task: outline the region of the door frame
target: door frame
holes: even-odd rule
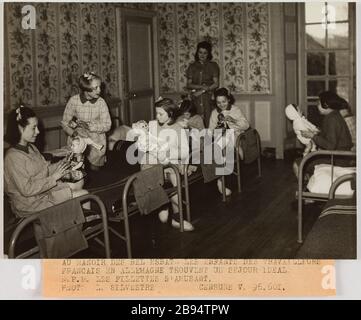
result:
[[[121,8],[117,7],[116,10],[116,29],[118,72],[119,96],[122,102],[120,113],[122,122],[129,125],[129,107],[126,95],[126,65],[125,67],[126,59],[126,48],[122,47],[125,42],[125,26],[124,22],[125,16],[133,16],[137,18],[152,18],[152,37],[153,41],[152,45],[153,55],[153,72],[154,94],[154,99],[156,100],[160,93],[160,89],[159,85],[160,81],[159,64],[159,51],[158,28],[158,14],[154,11],[146,11],[135,9]],[[155,119],[155,109],[154,106],[151,110],[151,118]]]

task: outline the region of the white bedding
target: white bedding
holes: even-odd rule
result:
[[[320,164],[315,166],[315,168],[313,176],[310,179],[307,185],[308,190],[313,193],[328,194],[332,183],[341,176],[348,174],[356,173],[356,168],[352,167],[342,167],[334,166],[333,179],[331,183],[331,164]],[[351,188],[351,181],[346,181],[339,186],[336,191],[335,195],[352,195],[353,191]]]

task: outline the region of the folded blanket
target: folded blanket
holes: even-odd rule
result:
[[[163,165],[155,165],[147,169],[139,172],[133,184],[134,194],[139,210],[143,214],[148,214],[156,209],[169,202],[167,194],[163,188],[164,180]]]
[[[34,224],[34,233],[39,246],[40,252],[42,258],[64,258],[69,257],[88,247],[88,243],[82,231],[82,227],[85,220],[80,202],[75,199],[62,203],[44,210],[39,216],[39,222]]]

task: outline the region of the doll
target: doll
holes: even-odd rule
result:
[[[136,139],[137,141],[138,150],[145,152],[149,151],[149,127],[147,122],[143,120],[141,120],[132,124],[132,133]]]
[[[316,151],[316,144],[312,140],[301,135],[301,131],[311,131],[315,133],[319,132],[318,128],[306,119],[302,114],[300,110],[297,106],[293,104],[289,104],[285,109],[286,117],[293,122],[293,129],[299,141],[306,146],[302,156],[306,156],[309,152]]]
[[[218,119],[218,120],[217,124],[216,129],[222,129],[222,135],[224,135],[224,133],[225,133],[228,128],[229,130],[229,124],[228,126],[226,119],[225,121],[225,117],[223,113],[219,113],[217,117]]]
[[[86,149],[87,145],[86,139],[79,136],[72,138],[71,145],[71,151],[67,154],[66,159],[70,166],[70,170],[68,174],[63,177],[63,181],[75,182],[85,177],[84,164],[84,153]]]
[[[96,143],[91,139],[89,137],[88,131],[80,125],[79,126],[79,122],[75,116],[69,121],[70,122],[66,125],[65,125],[62,120],[61,124],[63,128],[69,130],[67,131],[72,130],[69,135],[72,137],[81,137],[87,145],[91,145],[92,146],[98,150],[102,150],[104,146]]]
[[[138,121],[132,124],[132,129],[131,131],[134,138],[137,142],[138,150],[143,153],[147,153],[147,162],[150,164],[156,164],[159,160],[162,164],[162,160],[169,149],[169,145],[167,141],[158,136],[155,136],[150,133],[149,126],[147,122],[143,120]]]

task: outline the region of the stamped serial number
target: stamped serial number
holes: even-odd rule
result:
[[[177,315],[192,315],[196,314],[213,315],[224,315],[228,314],[229,309],[229,305],[215,305],[211,304],[195,305],[189,305],[184,304],[180,305],[176,305],[176,310],[174,314]]]

